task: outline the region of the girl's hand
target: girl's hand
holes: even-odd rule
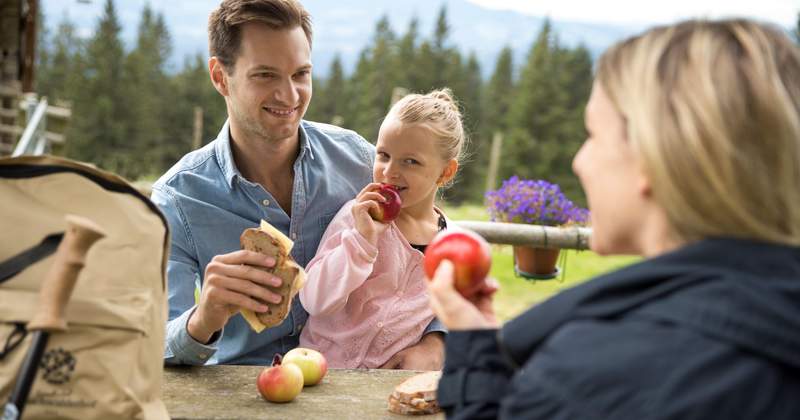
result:
[[[356,202],[351,209],[352,214],[355,220],[355,229],[372,244],[377,246],[377,239],[390,225],[373,220],[369,213],[370,208],[377,210],[379,206],[378,202],[385,202],[387,199],[377,192],[381,185],[377,183],[370,183],[360,192],[356,198]]]
[[[492,278],[487,278],[483,288],[468,300],[463,297],[454,287],[454,266],[449,260],[443,260],[437,269],[432,281],[428,282],[431,306],[439,320],[450,330],[488,329],[497,328],[498,324],[492,306],[492,296],[498,289],[498,282]]]

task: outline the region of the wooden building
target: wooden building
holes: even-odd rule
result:
[[[37,0],[1,0],[0,5],[0,156],[10,154],[18,137],[22,133],[18,101],[22,92],[33,92],[36,31]]]

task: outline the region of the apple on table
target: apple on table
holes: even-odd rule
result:
[[[257,387],[262,397],[268,401],[281,403],[291,401],[302,391],[304,383],[304,377],[300,367],[293,363],[282,363],[280,354],[276,354],[273,360],[272,366],[266,368],[262,370],[257,378]]]
[[[287,364],[291,363],[297,365],[303,373],[304,381],[304,386],[312,386],[320,383],[327,372],[327,362],[322,353],[312,349],[298,347],[287,352],[283,357],[283,363]]]

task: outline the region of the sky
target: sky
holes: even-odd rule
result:
[[[800,0],[669,0],[665,1],[627,0],[467,0],[472,3],[489,8],[511,10],[534,16],[548,16],[555,19],[597,23],[628,24],[642,24],[667,23],[686,18],[695,17],[717,18],[737,16],[743,16],[771,22],[786,27],[791,27],[795,25],[800,7]]]
[[[485,72],[489,72],[502,45],[509,45],[521,60],[541,25],[541,17],[550,17],[561,41],[570,46],[582,43],[595,55],[618,40],[639,32],[652,24],[663,24],[690,17],[746,16],[777,24],[788,30],[795,27],[800,5],[800,0],[301,0],[314,16],[315,46],[312,56],[318,74],[323,76],[334,56],[340,54],[347,72],[351,71],[363,46],[368,43],[377,21],[382,14],[388,15],[395,31],[404,31],[412,15],[420,18],[422,34],[430,34],[434,25],[435,17],[441,5],[447,4],[451,31],[450,40],[462,50],[475,52]],[[147,4],[155,11],[163,14],[172,37],[173,51],[169,65],[173,71],[182,68],[185,57],[207,53],[206,24],[209,12],[219,4],[220,0],[114,0],[122,28],[122,38],[129,49],[135,41],[136,31],[143,7]],[[64,17],[75,23],[79,37],[90,37],[94,31],[106,0],[40,0],[47,26],[52,32]]]

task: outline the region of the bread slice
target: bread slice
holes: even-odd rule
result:
[[[435,402],[423,408],[418,408],[402,403],[390,396],[388,404],[388,410],[393,413],[404,415],[426,415],[438,413],[442,410]]]
[[[253,330],[259,333],[265,329],[280,324],[288,315],[293,299],[302,286],[305,280],[305,274],[303,270],[291,257],[290,252],[293,246],[293,242],[263,219],[259,228],[248,228],[240,235],[240,243],[243,249],[257,252],[274,257],[276,264],[270,269],[265,270],[284,280],[279,287],[263,286],[282,297],[281,303],[264,302],[268,308],[266,312],[256,313],[242,308],[241,313]]]
[[[436,398],[436,392],[441,375],[441,371],[431,371],[419,374],[407,379],[396,387],[389,397],[389,403],[388,407],[389,411],[399,414],[413,415],[424,414],[432,414],[441,411]]]

